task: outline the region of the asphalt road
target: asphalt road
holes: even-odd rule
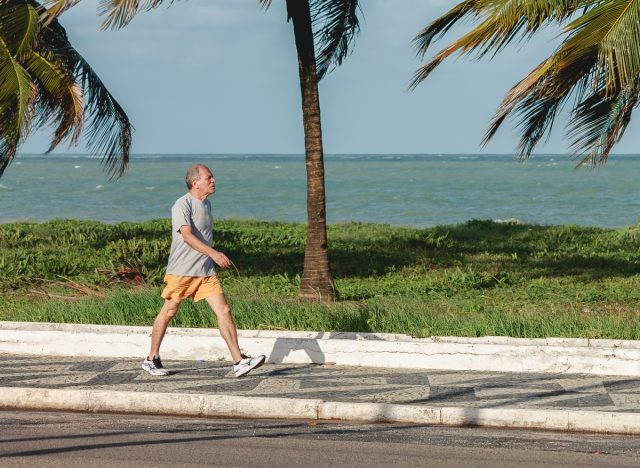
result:
[[[130,467],[163,466],[330,467],[338,466],[359,467],[413,467],[417,466],[450,467],[586,467],[593,466],[640,467],[640,437],[572,433],[388,424],[369,425],[337,422],[252,420],[233,420],[68,413],[47,413],[0,411],[0,466],[23,467],[43,466],[52,467],[86,467],[107,466]]]

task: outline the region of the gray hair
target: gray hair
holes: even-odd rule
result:
[[[200,179],[200,169],[208,169],[207,167],[201,164],[197,164],[190,166],[187,170],[185,180],[188,189],[191,190],[193,182],[194,182]]]

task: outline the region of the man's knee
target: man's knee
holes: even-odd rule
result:
[[[231,310],[230,306],[226,303],[225,304],[219,305],[214,311],[218,317],[219,318],[229,318],[231,315]]]
[[[219,321],[227,319],[231,317],[231,309],[229,305],[224,298],[225,297],[220,298],[219,296],[214,296],[212,297],[206,298],[206,300],[210,306]]]
[[[205,298],[205,300],[216,315],[226,313],[226,314],[230,313],[230,309],[229,305],[226,300],[224,294],[214,294]]]
[[[164,305],[162,309],[162,313],[166,318],[170,320],[175,317],[179,309],[180,304],[173,301],[167,300]]]

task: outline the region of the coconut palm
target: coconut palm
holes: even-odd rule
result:
[[[337,293],[330,271],[328,259],[324,170],[318,82],[332,67],[340,65],[348,53],[359,28],[357,0],[286,0],[287,20],[292,22],[297,52],[301,88],[307,176],[307,240],[299,296],[307,298],[336,299]],[[114,0],[102,0],[100,13],[105,15],[103,28],[118,28],[126,26],[138,12],[151,10],[162,4],[163,0],[130,1]],[[51,17],[55,17],[75,4],[80,0],[49,0]],[[272,0],[257,0],[265,9],[271,5]],[[316,43],[321,48],[316,58]]]
[[[90,150],[102,155],[105,168],[115,177],[122,175],[127,165],[131,140],[131,125],[125,113],[86,61],[70,44],[65,31],[58,21],[51,17],[46,25],[40,20],[46,9],[34,0],[0,0],[0,177],[14,158],[19,147],[29,133],[35,129],[54,126],[49,152],[66,140],[72,145],[77,143],[86,125],[87,129],[87,142]]]
[[[411,87],[417,86],[444,60],[453,54],[475,54],[480,57],[486,54],[497,54],[515,40],[527,40],[544,27],[561,25],[563,37],[557,49],[506,94],[486,133],[483,144],[490,140],[507,117],[516,117],[521,134],[518,151],[521,158],[527,158],[542,138],[549,135],[558,112],[572,99],[567,131],[572,151],[581,157],[581,163],[599,164],[605,162],[612,148],[622,137],[631,117],[632,111],[637,107],[640,88],[640,1],[634,0],[466,0],[424,28],[415,39],[419,55],[423,57],[434,39],[440,38],[456,23],[463,19],[472,19],[474,27],[438,53],[416,72]]]
[[[286,0],[288,18],[293,24],[298,59],[302,101],[302,108],[305,139],[305,153],[307,176],[307,240],[300,289],[300,297],[333,299],[337,298],[337,292],[329,270],[326,221],[325,184],[318,83],[332,65],[340,65],[348,53],[352,41],[358,30],[358,0],[334,0],[314,1],[310,4],[309,0]],[[312,19],[320,26],[317,35],[321,49],[316,60]],[[267,7],[271,0],[261,0]]]

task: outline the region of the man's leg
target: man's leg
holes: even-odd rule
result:
[[[154,357],[159,355],[160,346],[169,323],[173,317],[177,314],[180,305],[181,304],[170,299],[166,299],[164,304],[154,322],[152,332],[152,336],[150,353],[148,357],[149,359],[153,359]]]
[[[236,327],[232,317],[230,308],[223,293],[210,296],[205,299],[217,317],[218,325],[221,334],[227,345],[231,355],[233,363],[239,362],[242,358],[238,342]]]

